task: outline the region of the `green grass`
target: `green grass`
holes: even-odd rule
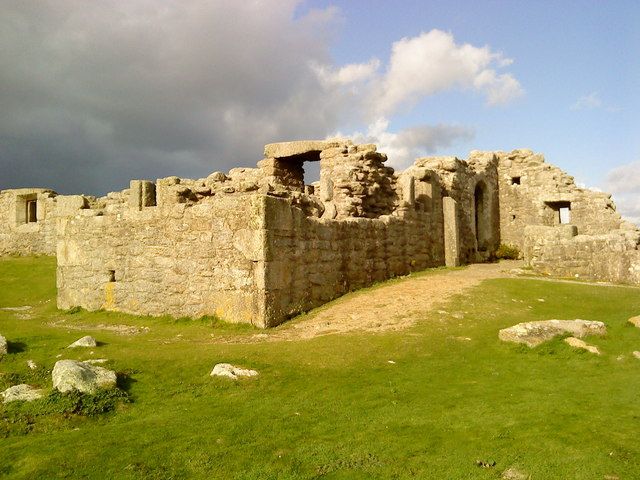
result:
[[[40,386],[50,387],[49,372],[59,358],[109,358],[109,367],[125,375],[128,400],[107,413],[87,417],[53,410],[25,418],[28,406],[0,407],[4,430],[0,430],[0,478],[51,478],[376,479],[496,479],[507,467],[516,467],[537,479],[603,479],[606,474],[624,479],[640,478],[640,402],[640,363],[630,352],[640,349],[640,330],[625,323],[630,316],[640,314],[640,290],[531,280],[493,280],[441,306],[449,315],[425,311],[424,321],[412,329],[394,333],[334,335],[306,341],[247,344],[219,343],[232,336],[252,336],[259,331],[208,319],[192,321],[142,317],[105,312],[66,314],[55,309],[54,261],[46,257],[0,259],[0,307],[34,306],[29,312],[0,311],[0,332],[11,342],[12,352],[0,360],[1,382],[19,378]],[[497,330],[519,322],[554,318],[602,320],[609,328],[607,337],[586,339],[604,352],[600,357],[576,351],[557,340],[534,350],[497,341]],[[261,376],[236,382],[208,377],[213,364],[224,361],[259,370]],[[69,325],[125,324],[150,328],[148,333],[126,336],[103,330],[73,330],[50,325],[62,320]],[[92,351],[65,350],[66,345],[88,333],[104,343]],[[26,366],[27,359],[34,359],[42,368],[31,372]],[[478,468],[476,461],[497,462],[493,468]]]

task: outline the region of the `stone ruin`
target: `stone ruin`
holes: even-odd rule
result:
[[[58,308],[66,309],[78,306],[91,310],[103,309],[138,314],[198,317],[212,314],[231,322],[244,322],[270,328],[350,291],[417,270],[444,265],[452,266],[491,260],[501,243],[519,248],[527,264],[544,274],[635,284],[640,284],[640,229],[620,218],[609,195],[578,187],[571,176],[544,161],[543,156],[528,150],[505,152],[472,152],[466,162],[453,157],[422,157],[401,173],[385,165],[386,155],[377,151],[375,144],[357,145],[347,140],[278,143],[267,145],[256,168],[235,168],[227,173],[217,172],[198,180],[169,177],[154,181],[132,180],[128,189],[98,198],[81,195],[59,195],[45,188],[0,191],[0,254],[56,254],[57,262]],[[320,162],[320,180],[310,185],[304,182],[304,163]]]

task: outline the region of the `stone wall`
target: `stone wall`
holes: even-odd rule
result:
[[[571,225],[562,225],[554,227],[529,226],[524,229],[524,251],[525,261],[538,272],[548,275],[640,285],[640,231],[632,228],[621,229],[610,233],[595,235],[578,235],[578,227]]]
[[[15,190],[0,193],[0,222],[4,222],[0,242],[0,253],[53,253],[57,254],[58,307],[65,309],[77,306],[141,314],[197,317],[214,314],[228,321],[270,327],[346,293],[398,275],[445,264],[451,266],[491,259],[500,243],[512,243],[523,249],[530,266],[545,273],[638,284],[640,231],[620,219],[608,195],[576,187],[573,179],[531,151],[473,152],[467,162],[453,157],[423,157],[401,173],[385,165],[387,157],[372,145],[356,145],[347,140],[280,143],[267,145],[256,168],[234,168],[227,173],[215,172],[202,179],[161,178],[155,181],[133,179],[127,189],[100,197],[58,196],[50,190]],[[320,162],[320,182],[305,185],[304,170],[307,162]],[[28,221],[29,208],[35,208],[33,222]]]
[[[552,226],[561,224],[560,209],[564,210],[562,220],[577,227],[580,234],[591,235],[603,234],[621,228],[623,221],[617,212],[609,194],[578,187],[573,178],[558,168],[545,162],[544,157],[529,150],[515,150],[509,153],[497,152],[500,214],[500,231],[502,243],[515,245],[522,249],[524,245],[524,228],[529,225]]]
[[[441,195],[455,200],[459,243],[459,263],[470,263],[487,260],[492,256],[500,243],[499,206],[497,172],[497,160],[492,152],[473,152],[468,161],[463,161],[454,157],[430,157],[418,159],[411,169],[427,168],[435,172],[437,184],[441,190]]]
[[[102,209],[86,209],[77,215],[58,219],[57,273],[58,307],[64,309],[81,306],[90,310],[103,309],[140,314],[200,317],[206,315],[216,315],[229,321],[253,323],[259,326],[266,326],[264,308],[264,196],[239,193],[207,197],[191,204],[176,203],[138,208],[123,202],[119,213],[108,214]]]
[[[266,223],[267,247],[265,273],[270,316],[276,324],[292,316],[323,304],[347,292],[371,285],[376,282],[429,267],[444,264],[444,256],[441,202],[429,212],[415,209],[400,216],[386,215],[375,218],[356,217],[339,219],[328,219],[308,217],[299,209],[291,206],[285,199],[267,197]]]
[[[0,255],[30,255],[39,254],[54,255],[56,239],[55,234],[56,192],[46,189],[27,188],[0,191]]]

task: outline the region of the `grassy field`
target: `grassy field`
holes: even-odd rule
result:
[[[24,311],[0,310],[0,333],[10,341],[11,352],[0,360],[0,388],[20,380],[50,388],[50,370],[58,358],[109,358],[107,366],[121,373],[130,402],[119,402],[114,411],[92,417],[55,411],[49,398],[30,405],[0,406],[0,478],[292,479],[495,479],[510,467],[539,479],[640,479],[640,361],[630,354],[640,348],[640,330],[626,323],[628,317],[640,314],[640,289],[510,279],[487,281],[480,287],[441,306],[441,311],[425,312],[423,322],[408,330],[393,333],[336,335],[295,342],[229,343],[233,338],[244,339],[260,332],[207,319],[191,321],[131,316],[104,312],[63,313],[55,309],[55,261],[49,258],[0,258],[0,307],[32,306]],[[609,328],[607,337],[586,339],[604,352],[600,357],[576,351],[558,340],[533,349],[498,342],[497,330],[519,322],[552,318],[602,320]],[[208,376],[216,362],[229,362],[258,370],[261,376],[236,382]],[[67,344],[88,333],[103,343],[91,351],[66,350]],[[129,336],[103,329],[111,325],[149,327],[149,332]],[[42,367],[32,372],[25,364],[30,358]],[[496,465],[486,468],[477,466],[478,461]]]

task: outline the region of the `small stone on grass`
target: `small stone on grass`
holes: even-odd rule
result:
[[[96,347],[97,345],[96,339],[88,335],[81,338],[74,342],[66,348],[90,347]]]
[[[564,339],[563,341],[572,347],[585,350],[593,354],[600,355],[601,353],[596,346],[590,345],[585,342],[584,341],[574,337],[569,337]]]
[[[220,363],[216,364],[210,374],[210,376],[220,376],[227,377],[233,379],[237,379],[238,377],[245,376],[251,377],[252,376],[257,376],[258,372],[254,370],[241,368],[227,363]]]

